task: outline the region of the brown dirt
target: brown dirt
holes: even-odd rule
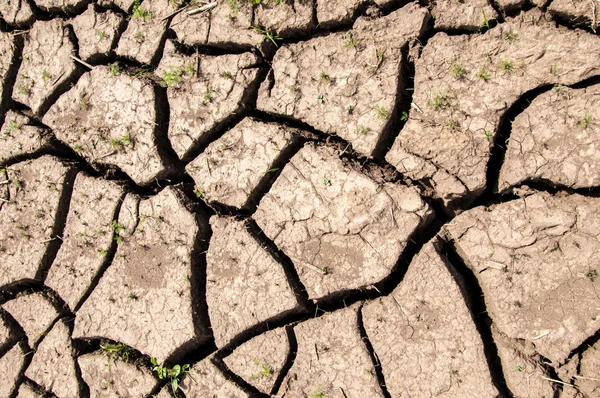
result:
[[[125,18],[113,11],[97,12],[93,4],[90,4],[85,12],[73,19],[72,23],[73,29],[78,40],[79,48],[79,57],[85,61],[94,61],[100,59],[107,59],[116,48],[125,24]]]
[[[36,153],[48,151],[54,147],[53,133],[48,129],[35,125],[32,119],[21,113],[13,111],[7,111],[4,124],[0,128],[0,164],[5,164],[18,157],[30,156]]]
[[[51,302],[41,293],[34,293],[29,295],[22,295],[13,300],[7,302],[3,307],[18,323],[23,329],[30,345],[35,345],[45,334],[59,314]]]

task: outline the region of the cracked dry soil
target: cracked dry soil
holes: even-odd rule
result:
[[[600,398],[600,150],[600,49],[598,0],[419,0],[218,0],[210,5],[194,0],[8,0],[0,1],[0,398],[57,397],[227,398],[232,397],[449,397]]]

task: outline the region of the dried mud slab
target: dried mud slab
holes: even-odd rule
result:
[[[235,114],[244,111],[248,105],[248,96],[256,90],[259,58],[251,53],[233,54],[218,56],[209,56],[185,55],[178,52],[173,42],[168,41],[165,46],[164,55],[155,73],[162,79],[162,84],[167,87],[167,95],[170,107],[170,121],[168,135],[174,150],[180,158],[186,161],[191,160],[191,151],[199,144],[210,142],[216,128],[221,126]]]
[[[45,333],[59,315],[54,306],[42,293],[34,293],[27,295],[22,295],[4,304],[2,308],[9,312],[16,321],[23,329],[29,341],[29,345],[33,347]]]
[[[248,398],[249,396],[232,381],[228,380],[212,362],[212,356],[199,362],[192,367],[190,374],[185,376],[179,386],[187,398],[223,397],[232,398]]]
[[[121,56],[133,59],[143,64],[155,64],[159,61],[161,47],[164,43],[166,31],[168,26],[168,21],[162,20],[175,12],[179,7],[179,1],[165,0],[143,0],[137,8],[134,5],[127,28],[120,38],[116,53]]]
[[[496,397],[498,393],[492,382],[484,351],[483,343],[455,278],[460,278],[444,258],[437,251],[433,243],[427,243],[410,266],[400,285],[390,295],[366,304],[363,309],[363,321],[367,335],[380,362],[390,396],[433,397]]]
[[[195,181],[197,195],[210,202],[217,202],[230,206],[240,208],[250,205],[251,195],[264,179],[280,169],[273,164],[278,159],[289,152],[289,144],[296,148],[298,140],[293,138],[293,133],[297,133],[297,130],[279,124],[262,122],[251,118],[246,118],[217,140],[213,142],[195,159],[186,168],[187,172]]]
[[[600,152],[596,152],[596,144],[600,134],[600,85],[595,85],[584,89],[572,89],[564,87],[558,87],[535,98],[527,109],[516,117],[512,123],[512,130],[498,184],[500,191],[529,180],[541,180],[574,188],[594,187],[600,184]]]
[[[46,12],[51,13],[58,13],[62,12],[71,13],[75,13],[80,11],[84,9],[88,3],[88,0],[35,0],[35,4],[41,9]]]
[[[42,398],[45,396],[35,390],[28,384],[23,383],[19,388],[17,396],[17,398]]]
[[[206,257],[207,267],[206,299],[213,332],[217,346],[221,347],[241,332],[259,323],[292,310],[298,305],[294,293],[290,287],[283,269],[273,258],[247,231],[244,222],[228,217],[213,216],[210,220],[213,233]]]
[[[492,326],[493,338],[497,348],[503,370],[504,377],[508,388],[515,397],[550,397],[555,396],[555,385],[546,379],[552,377],[545,372],[543,360],[536,354],[534,345],[530,343],[515,339],[509,339],[499,331],[496,327]]]
[[[70,27],[60,19],[56,19],[49,21],[37,21],[25,36],[25,42],[22,55],[22,61],[13,91],[13,99],[30,107],[34,113],[39,115],[43,114],[60,93],[65,91],[77,75],[77,66],[70,56],[75,54],[75,47],[70,36]]]
[[[316,16],[320,27],[327,28],[331,28],[350,23],[356,16],[361,8],[364,8],[372,3],[373,3],[382,8],[386,8],[393,5],[403,3],[398,0],[375,0],[371,1],[367,0],[339,0],[335,1],[327,0],[316,0]]]
[[[162,362],[168,357],[181,351],[193,348],[205,339],[207,332],[197,325],[194,320],[193,291],[193,262],[197,255],[195,246],[199,228],[197,216],[188,210],[182,194],[172,187],[167,187],[157,195],[139,203],[139,211],[132,211],[140,217],[136,228],[132,231],[119,222],[117,230],[119,244],[113,261],[90,296],[80,308],[75,324],[74,336],[80,338],[106,338],[124,343]],[[132,210],[124,207],[131,202],[126,200],[120,212],[126,214]]]
[[[289,342],[285,328],[278,328],[259,335],[236,348],[233,353],[224,359],[225,364],[234,373],[239,376],[265,394],[270,394],[277,378],[281,372],[286,362],[290,349]]]
[[[21,55],[21,50],[23,43],[22,37],[14,36],[8,33],[0,32],[0,114],[5,111],[8,106],[13,88],[14,79],[17,71],[18,59]]]
[[[124,195],[123,190],[120,186],[108,181],[79,174],[75,181],[65,229],[62,236],[62,244],[52,267],[49,271],[45,284],[58,293],[71,309],[76,309],[79,303],[93,283],[98,273],[106,264],[108,253],[111,249],[114,241],[113,235],[116,228],[113,222],[116,218],[118,208]]]
[[[428,18],[427,10],[415,4],[409,5],[385,17],[373,20],[362,18],[356,21],[352,30],[315,38],[307,41],[282,47],[275,55],[269,77],[259,90],[258,108],[264,111],[296,118],[326,133],[340,136],[351,143],[354,149],[369,156],[373,154],[379,141],[389,133],[386,129],[398,98],[398,86],[402,84],[399,72],[404,64],[403,49],[411,40],[419,37]]]
[[[130,14],[136,2],[135,0],[98,0],[97,2],[101,7],[109,9],[115,7],[125,12],[126,13]]]
[[[412,101],[420,110],[411,110],[409,119],[385,158],[401,172],[413,179],[430,179],[439,196],[447,202],[466,196],[471,198],[481,193],[486,186],[486,171],[493,141],[501,120],[509,108],[524,94],[543,85],[554,84],[569,85],[598,74],[600,67],[593,59],[600,55],[600,38],[587,33],[554,26],[552,22],[542,22],[540,12],[532,11],[479,35],[450,36],[440,32],[430,39],[415,63],[415,88]]]
[[[88,386],[90,390],[90,398],[109,398],[132,397],[143,397],[148,395],[156,384],[156,381],[150,373],[135,365],[114,357],[95,353],[80,356],[77,360],[80,367],[83,380]]]
[[[564,196],[553,196],[547,193],[538,193],[527,197],[486,208],[479,207],[461,214],[446,227],[446,232],[454,241],[458,252],[478,279],[483,291],[487,310],[498,330],[511,339],[520,339],[534,344],[537,352],[555,365],[564,363],[570,352],[578,347],[600,328],[600,301],[598,295],[600,280],[597,276],[600,265],[598,258],[600,243],[598,238],[600,203],[597,199],[578,195]]]
[[[7,353],[0,358],[0,374],[2,374],[2,383],[0,383],[0,396],[9,398],[16,388],[20,373],[25,361],[25,352],[20,348],[19,344],[15,344]]]
[[[432,213],[428,206],[420,197],[416,189],[390,183],[379,183],[342,161],[334,149],[307,144],[287,164],[269,192],[262,199],[254,217],[262,230],[294,263],[299,276],[312,300],[344,289],[353,289],[378,282],[391,272],[400,254],[419,225],[427,223]]]
[[[54,137],[51,131],[45,128],[39,126],[30,118],[13,110],[7,112],[4,123],[0,129],[0,164],[5,163],[18,157],[23,157],[48,150],[54,147]]]
[[[131,177],[138,185],[145,185],[163,177],[172,171],[172,163],[169,155],[165,153],[166,142],[158,137],[161,114],[157,115],[155,87],[149,82],[124,73],[119,73],[106,66],[96,66],[92,71],[83,75],[72,89],[61,97],[50,109],[43,119],[44,124],[50,126],[58,138],[73,148],[76,152],[94,165],[103,166],[116,166]]]
[[[10,25],[22,26],[31,24],[35,19],[31,6],[27,0],[11,0],[9,1],[0,2],[0,17]]]
[[[600,380],[598,376],[600,373],[600,345],[597,340],[593,345],[586,346],[584,351],[575,355],[569,363],[559,369],[558,372],[562,379],[569,382],[576,388],[570,388],[563,388],[571,394],[565,396],[581,398],[590,398],[598,396],[600,392]]]
[[[597,30],[600,23],[600,5],[593,1],[583,0],[555,0],[550,3],[547,11],[556,18],[566,21],[570,24],[590,29],[595,32]]]
[[[382,396],[377,380],[373,364],[358,329],[357,305],[327,314],[319,318],[303,322],[294,328],[297,337],[298,345],[297,354],[294,362],[283,382],[278,397],[319,396],[376,397]]]
[[[282,38],[286,38],[307,32],[315,26],[312,19],[313,9],[313,0],[285,0],[281,3],[275,2],[270,2],[262,3],[256,6],[254,14],[254,23],[267,31],[274,32],[278,36]]]
[[[72,353],[71,334],[69,329],[62,321],[58,321],[42,341],[33,355],[32,361],[25,373],[26,377],[34,381],[45,389],[54,393],[57,397],[64,398],[79,396],[79,384],[77,374],[77,365]]]
[[[4,204],[0,213],[0,265],[0,286],[6,286],[22,280],[42,280],[44,271],[50,266],[50,262],[60,243],[55,237],[68,207],[68,198],[76,174],[75,170],[51,156],[45,156],[38,159],[17,164],[7,168],[7,177],[9,181],[9,202]]]
[[[170,27],[176,32],[177,40],[183,44],[190,46],[207,45],[228,49],[233,49],[252,46],[262,49],[267,42],[266,36],[251,27],[253,19],[253,7],[250,1],[236,0],[229,0],[225,1],[219,1],[217,6],[206,12],[189,15],[183,12],[175,16]]]
[[[79,57],[85,61],[95,61],[108,58],[116,48],[121,34],[125,27],[125,19],[121,15],[109,10],[104,12],[96,12],[94,4],[90,4],[86,11],[72,20],[72,25],[79,44]]]
[[[490,4],[487,0],[463,0],[459,1],[453,0],[436,0],[432,9],[431,13],[435,21],[435,28],[441,30],[451,30],[472,31],[474,32],[486,27],[486,23],[497,19],[498,15],[494,8]]]

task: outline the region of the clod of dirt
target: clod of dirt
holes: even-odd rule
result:
[[[19,398],[44,398],[44,395],[36,391],[28,384],[23,383],[19,388],[17,396]]]
[[[7,112],[5,121],[0,130],[0,164],[5,163],[17,157],[22,157],[26,155],[31,155],[37,152],[44,151],[54,147],[53,133],[47,129],[38,126],[28,117],[20,113],[11,110]]]
[[[162,362],[168,357],[184,350],[192,348],[205,341],[208,333],[195,323],[192,292],[196,293],[193,281],[196,242],[201,232],[196,215],[187,210],[183,194],[171,187],[167,187],[157,195],[139,203],[139,210],[126,208],[125,204],[132,203],[126,200],[120,213],[135,213],[139,221],[134,230],[125,229],[120,221],[116,226],[118,248],[112,264],[103,275],[98,285],[79,310],[75,325],[74,336],[81,338],[106,338],[124,343]]]
[[[41,9],[46,12],[51,13],[63,12],[70,13],[75,13],[84,10],[89,1],[85,0],[35,0],[35,4]]]
[[[176,32],[178,41],[188,46],[209,45],[224,48],[237,48],[241,46],[248,47],[252,46],[262,49],[268,40],[265,34],[251,28],[253,17],[253,7],[250,1],[236,0],[219,1],[217,6],[206,12],[190,15],[185,12],[181,12],[173,18],[171,28]]]
[[[10,397],[16,388],[20,372],[25,360],[26,353],[20,348],[19,344],[15,344],[7,353],[0,358],[0,374],[2,374],[2,383],[0,383],[0,396],[5,397]]]
[[[377,381],[373,364],[358,329],[357,305],[330,313],[318,318],[305,321],[294,328],[298,343],[297,357],[282,384],[278,397],[320,396],[377,397],[381,396],[381,391]]]
[[[124,361],[122,359],[96,353],[84,355],[77,359],[80,367],[83,380],[88,386],[90,390],[90,398],[109,398],[132,397],[143,397],[148,395],[156,384],[156,381],[150,373],[135,365]]]
[[[358,18],[351,31],[335,33],[280,48],[273,61],[273,69],[259,90],[258,108],[264,111],[296,118],[328,134],[338,135],[351,143],[355,150],[370,156],[381,138],[389,133],[385,128],[391,122],[399,92],[403,89],[399,71],[406,61],[403,57],[403,48],[413,39],[419,37],[429,16],[426,9],[412,3],[385,17],[373,20]]]
[[[185,168],[196,183],[196,195],[210,202],[216,201],[226,205],[240,208],[247,205],[251,194],[257,187],[262,180],[277,172],[279,168],[274,166],[273,162],[287,149],[289,144],[295,141],[292,134],[297,130],[279,124],[262,122],[251,118],[246,118],[232,129],[227,132],[219,139],[211,143],[206,150]]]
[[[279,328],[267,332],[256,337],[243,344],[234,350],[232,354],[225,358],[224,362],[231,371],[239,376],[265,394],[269,394],[286,361],[290,349],[287,335],[284,328]]]
[[[477,31],[481,29],[489,27],[489,23],[498,18],[498,14],[487,0],[462,0],[458,1],[452,0],[437,0],[434,3],[431,13],[435,20],[435,28],[442,30],[446,30]]]
[[[68,207],[68,203],[60,202],[64,190],[70,190],[76,173],[73,169],[50,156],[45,156],[38,159],[21,163],[8,167],[6,175],[9,181],[9,202],[4,204],[0,213],[0,250],[0,287],[24,280],[41,280],[44,276],[38,271],[47,269],[53,253],[57,251],[59,243],[54,235],[58,230],[57,225]]]
[[[598,28],[600,23],[600,5],[596,1],[580,0],[556,0],[551,2],[548,8],[548,12],[556,18],[566,21],[570,24],[584,28],[588,28],[595,32]]]
[[[0,2],[0,17],[10,25],[23,26],[31,24],[34,21],[35,17],[28,1],[24,0],[18,0],[12,1],[8,1]]]
[[[110,9],[116,7],[126,13],[131,13],[135,4],[140,2],[137,0],[98,0],[98,5],[104,8]]]
[[[455,36],[439,33],[430,39],[415,63],[415,89],[412,101],[415,105],[406,124],[385,158],[409,178],[431,178],[438,195],[447,203],[465,195],[473,197],[483,192],[486,185],[486,171],[494,138],[500,123],[508,108],[524,94],[538,87],[551,84],[569,85],[598,74],[600,68],[594,60],[600,55],[600,38],[584,32],[569,30],[538,19],[539,12],[529,12],[487,31],[484,35]],[[447,184],[453,176],[456,180],[454,184]],[[427,163],[428,169],[424,171],[422,165]],[[461,194],[461,186],[468,190]],[[439,185],[436,179],[444,180]]]
[[[529,107],[512,122],[512,131],[499,180],[499,190],[501,191],[527,180],[542,180],[574,188],[594,187],[600,184],[600,152],[596,152],[597,133],[600,132],[600,84],[583,89],[572,89],[559,86],[535,98]]]
[[[92,71],[87,73],[80,78],[77,84],[57,101],[43,118],[43,122],[52,128],[56,136],[93,164],[101,166],[116,166],[126,173],[139,185],[149,184],[166,175],[170,172],[171,159],[159,152],[158,134],[155,87],[148,82],[106,66],[96,66]]]
[[[550,378],[543,369],[543,363],[541,358],[535,352],[535,348],[531,343],[520,340],[508,338],[494,326],[492,326],[493,338],[497,348],[507,386],[515,397],[550,397],[554,396],[554,385],[546,379]]]
[[[45,283],[59,294],[71,309],[75,309],[86,292],[91,286],[97,274],[104,265],[114,240],[118,239],[117,228],[113,222],[118,207],[123,197],[123,189],[112,182],[79,174],[75,180],[73,192],[65,229],[62,238],[63,242],[47,278]]]
[[[391,272],[399,256],[417,227],[428,222],[432,213],[415,188],[389,183],[378,183],[341,160],[333,148],[307,144],[287,164],[269,192],[262,199],[254,217],[264,232],[294,263],[299,276],[312,300],[344,289],[353,289],[378,282]]]
[[[229,342],[234,336],[256,324],[290,311],[298,306],[294,293],[288,284],[283,268],[272,257],[247,231],[244,223],[229,217],[212,216],[210,220],[213,233],[206,257],[207,267],[207,276],[206,299],[213,332],[217,346],[221,347]]]
[[[600,242],[598,238],[600,204],[597,199],[578,195],[562,196],[553,196],[547,193],[537,193],[527,197],[487,208],[479,207],[461,214],[446,226],[445,232],[454,240],[458,252],[478,279],[483,291],[488,313],[499,330],[511,339],[520,339],[534,344],[538,353],[552,362],[555,366],[564,362],[569,353],[600,328],[600,306],[597,294],[600,284],[598,273],[600,269]]]
[[[255,25],[259,26],[269,32],[273,32],[282,39],[307,32],[314,27],[312,18],[313,8],[313,0],[293,0],[275,4],[271,2],[262,3],[256,6],[255,11]]]
[[[187,398],[203,398],[211,396],[217,397],[238,398],[246,398],[250,397],[233,382],[227,379],[221,372],[212,362],[212,356],[195,364],[192,368],[189,374],[184,377],[180,385],[181,389]]]
[[[76,362],[72,354],[73,349],[71,343],[70,330],[60,319],[42,341],[33,355],[32,361],[25,373],[25,375],[48,391],[52,392],[58,397],[62,398],[75,397],[79,395],[79,386],[77,376]]]
[[[3,308],[10,313],[17,322],[23,329],[28,339],[29,345],[33,347],[45,333],[52,323],[59,315],[55,308],[42,293],[33,293],[28,295],[22,295],[4,304]]]
[[[562,390],[570,393],[569,397],[586,398],[597,397],[600,390],[600,380],[597,375],[600,375],[600,344],[597,340],[593,345],[588,345],[582,353],[577,355],[569,362],[558,370],[559,375],[566,381],[573,385],[576,388],[566,387]]]
[[[169,126],[168,136],[177,155],[186,161],[191,160],[191,151],[199,144],[208,143],[213,138],[215,131],[235,114],[243,111],[247,106],[248,95],[256,90],[259,59],[255,54],[248,53],[213,56],[184,55],[177,51],[173,42],[168,41],[165,46],[165,53],[155,73],[162,80],[162,84],[167,87],[167,96],[169,101],[171,122]]]
[[[390,396],[406,396],[423,397],[427,396],[460,397],[468,396],[479,397],[495,397],[498,393],[492,382],[484,353],[483,344],[455,278],[459,278],[456,272],[438,252],[433,243],[427,243],[414,259],[400,285],[390,295],[366,304],[363,309],[364,324],[367,335],[380,362]]]
[[[69,84],[76,76],[77,67],[74,60],[69,57],[75,53],[75,47],[70,37],[70,28],[60,18],[49,21],[37,21],[25,36],[25,42],[22,57],[22,61],[13,91],[13,98],[31,108],[33,112],[39,115],[45,112],[47,107],[59,94],[67,89]]]
[[[96,12],[93,4],[90,4],[86,11],[72,20],[72,25],[79,44],[79,57],[85,61],[95,61],[103,59],[107,59],[117,46],[120,36],[125,24],[125,19],[121,15],[109,10],[104,12]]]
[[[159,60],[161,46],[163,45],[168,25],[168,20],[162,20],[175,12],[179,7],[179,1],[165,0],[143,0],[140,5],[135,5],[130,15],[129,23],[119,42],[116,53],[121,56],[133,59],[144,64],[154,64]]]
[[[327,0],[316,0],[316,16],[320,27],[325,28],[331,28],[346,24],[351,22],[358,12],[360,8],[365,8],[368,4],[373,3],[382,8],[394,5],[394,3],[401,3],[401,0],[375,0],[371,1],[367,0],[339,0],[335,1]]]

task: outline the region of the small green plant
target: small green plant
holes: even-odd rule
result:
[[[258,379],[262,377],[265,377],[273,375],[273,369],[270,365],[266,364],[261,364],[259,360],[256,358],[254,358],[254,362],[259,368],[260,366],[260,372],[256,375],[250,376],[250,381]]]
[[[482,67],[476,74],[476,76],[484,80],[484,81],[488,81],[491,77],[490,73],[485,69],[487,68]]]
[[[177,84],[181,82],[181,78],[184,74],[193,72],[194,68],[192,64],[190,64],[185,67],[170,67],[165,71],[163,72],[161,85],[164,87],[172,86]]]
[[[463,78],[464,77],[465,69],[460,65],[459,65],[455,59],[451,59],[451,65],[450,74],[459,79]]]
[[[126,362],[129,362],[130,355],[133,351],[132,347],[122,343],[118,343],[113,345],[105,345],[107,346],[100,345],[104,352],[106,352],[109,356],[109,361],[111,358],[114,362],[115,357],[119,357]]]
[[[592,115],[588,112],[586,112],[584,117],[583,118],[583,119],[578,122],[578,126],[583,128],[585,129],[589,127],[590,126],[593,119]]]
[[[114,220],[111,225],[112,228],[114,232],[114,240],[117,244],[121,244],[123,241],[122,237],[120,235],[123,229],[123,226],[118,221]]]
[[[360,135],[365,135],[368,131],[367,127],[363,126],[365,125],[360,125],[358,128],[357,133]]]
[[[13,182],[15,186],[19,189],[22,189],[23,187],[23,181],[19,179],[15,179]]]
[[[592,282],[594,282],[595,278],[599,277],[598,276],[598,272],[596,269],[588,268],[584,275],[587,278]]]
[[[206,87],[206,91],[203,98],[204,98],[204,101],[210,103],[213,101],[214,97],[214,91],[212,86],[210,85]]]
[[[42,78],[45,82],[46,81],[51,79],[51,77],[50,73],[44,70],[42,73]]]
[[[516,34],[511,27],[506,31],[503,32],[503,36],[504,40],[510,44],[514,43],[516,40]]]
[[[564,88],[564,86],[562,85],[558,85],[554,87],[554,91],[558,94],[560,94]]]
[[[515,67],[514,63],[509,59],[507,58],[503,58],[505,59],[501,59],[499,65],[499,69],[504,72],[509,72],[509,73],[514,71]]]
[[[233,80],[233,75],[228,71],[222,71],[220,74],[221,77],[228,79]]]
[[[267,170],[263,172],[262,171],[262,175],[264,175],[275,172],[279,170],[279,168],[272,168]]]
[[[345,39],[344,48],[352,48],[356,47],[357,43],[357,41],[353,36],[351,32],[345,36]]]
[[[79,152],[80,151],[83,149],[81,145],[74,145],[73,144],[72,149]]]
[[[143,41],[145,38],[145,36],[143,32],[142,31],[138,31],[134,36],[134,38],[138,41]]]
[[[309,398],[326,398],[326,397],[323,391],[323,387],[320,385],[318,388],[317,392],[309,394]]]
[[[326,186],[331,186],[331,181],[329,179],[325,178],[323,178],[322,183]]]
[[[446,109],[444,108],[450,107],[451,103],[447,96],[442,94],[437,94],[432,100],[428,102],[428,106],[436,110]]]
[[[352,115],[354,110],[354,107],[352,105],[348,105],[345,109],[346,113],[350,115]]]
[[[23,95],[30,95],[31,93],[31,91],[27,88],[22,86],[18,88],[17,93]]]
[[[109,72],[111,77],[114,77],[119,74],[120,69],[118,64],[116,63],[109,65]]]
[[[376,56],[378,65],[382,63],[384,58],[384,52],[380,50],[376,50]]]
[[[299,88],[296,86],[290,86],[288,87],[291,93],[294,94],[298,92],[299,92]]]
[[[152,370],[156,372],[160,380],[161,379],[170,379],[171,383],[172,391],[175,393],[179,387],[179,383],[182,376],[190,371],[190,364],[181,365],[177,364],[170,368],[158,365],[156,358],[151,358],[151,362],[153,366]]]
[[[195,188],[194,191],[195,196],[199,199],[202,199],[205,195],[205,191],[203,187],[198,187],[200,188]]]
[[[483,23],[483,25],[481,25],[487,29],[491,28],[490,27],[489,21],[485,13],[485,11],[482,7]]]
[[[139,0],[135,0],[133,9],[129,19],[136,18],[141,18],[145,20],[149,20],[152,19],[153,15],[151,12],[145,10],[140,7],[141,1]]]
[[[515,367],[515,371],[518,372],[522,372],[523,370],[523,369],[520,365],[516,365]]]
[[[97,35],[98,40],[102,40],[108,37],[106,33],[102,32],[103,31],[96,30],[95,33],[96,37]]]
[[[557,66],[558,65],[555,64],[551,65],[549,69],[549,73],[553,75],[557,75]]]
[[[318,94],[317,98],[317,102],[320,104],[323,104],[324,102],[323,94]]]
[[[383,120],[387,120],[389,116],[389,111],[384,107],[376,104],[374,108],[377,113],[378,117]]]
[[[447,121],[445,125],[448,127],[452,128],[450,129],[455,129],[459,127],[458,122],[452,119],[451,119]]]
[[[3,133],[4,136],[6,137],[10,137],[12,132],[12,131],[17,130],[20,128],[14,120],[10,120],[12,121],[9,121],[7,126]]]
[[[132,139],[130,135],[125,135],[117,139],[112,139],[108,142],[112,148],[116,148],[122,146],[127,146],[131,145],[132,141]]]
[[[493,131],[485,129],[487,130],[484,130],[484,135],[485,139],[489,142],[491,142],[492,134],[492,132]]]
[[[98,248],[98,252],[103,256],[105,256],[107,254],[107,250],[103,248],[99,249]]]
[[[403,121],[407,121],[409,116],[408,113],[409,112],[403,111],[401,113],[400,120]]]
[[[275,32],[267,30],[263,27],[257,26],[251,26],[251,28],[260,33],[266,36],[268,40],[270,40],[277,48],[278,46],[277,41],[281,41],[283,39],[282,38],[278,36]]]
[[[328,81],[326,82],[331,83],[333,80],[327,73],[323,72],[320,73],[320,78],[323,80]]]
[[[227,3],[231,9],[234,15],[238,15],[239,13],[239,0],[227,0]]]

